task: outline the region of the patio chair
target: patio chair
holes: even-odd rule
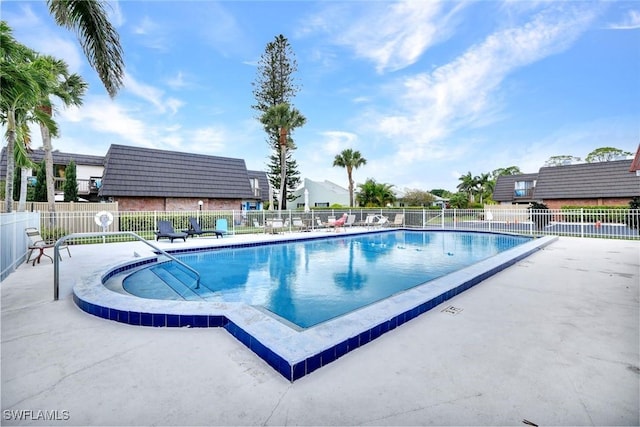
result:
[[[55,243],[47,243],[42,237],[39,230],[35,228],[25,228],[25,234],[29,237],[30,241],[28,248],[29,252],[26,261],[27,264],[30,260],[31,256],[36,248],[39,252],[38,254],[33,260],[32,264],[34,267],[36,262],[39,263],[42,256],[47,256],[53,263],[53,258],[44,252],[45,249],[54,247]],[[66,249],[70,258],[71,256],[69,248],[67,244],[63,244],[59,246],[59,249]],[[59,251],[59,257],[62,261],[62,257]]]
[[[265,227],[265,231],[267,231],[273,234],[279,233],[278,232],[278,230],[283,230],[284,226],[284,223],[282,218],[274,218],[272,219],[268,219]]]
[[[321,219],[318,216],[316,219],[316,223],[314,228],[316,229],[320,229],[325,228],[327,227],[325,223],[323,223]]]
[[[228,227],[228,222],[226,218],[219,218],[216,220],[215,227],[216,229],[224,234],[234,234],[234,232],[229,230]]]
[[[329,227],[333,227],[336,231],[336,233],[339,229],[340,228],[344,228],[346,222],[348,217],[348,216],[345,212],[345,214],[334,222],[329,224]]]
[[[398,227],[402,227],[404,224],[404,214],[396,214],[393,221],[392,225]]]
[[[196,235],[200,236],[204,234],[215,234],[216,238],[223,237],[223,232],[219,230],[203,230],[198,223],[196,218],[192,217],[189,217],[189,221],[190,225],[189,229],[182,231],[187,233],[187,237],[192,237]]]
[[[302,219],[298,217],[296,217],[292,219],[292,225],[296,230],[301,231],[308,231],[308,226],[304,223]]]
[[[374,225],[375,219],[376,219],[376,215],[372,214],[368,214],[365,219],[364,221],[361,221],[357,223],[357,225],[362,226],[366,226],[367,228],[373,225]]]
[[[386,225],[387,223],[388,225],[388,218],[385,216],[379,215],[381,216],[376,216],[377,221],[374,221],[372,225],[375,227],[381,227]]]
[[[183,232],[176,232],[173,226],[170,221],[163,220],[159,220],[157,224],[158,229],[155,233],[157,242],[161,238],[165,238],[170,239],[171,243],[172,243],[174,239],[181,238],[186,242],[187,233]]]
[[[355,214],[350,214],[349,216],[348,214],[346,221],[344,225],[346,227],[350,227],[354,225],[355,224],[356,216]]]

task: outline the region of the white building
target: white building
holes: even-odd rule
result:
[[[294,191],[296,199],[288,203],[288,206],[293,209],[305,207],[305,190],[308,190],[308,198],[309,208],[319,208],[328,207],[335,205],[349,206],[349,190],[327,180],[321,182],[308,179],[305,178],[301,187]]]

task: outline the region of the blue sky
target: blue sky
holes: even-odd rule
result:
[[[252,106],[252,84],[257,74],[256,64],[268,43],[281,33],[289,40],[298,64],[297,81],[301,88],[293,103],[307,119],[307,124],[293,134],[298,149],[294,153],[303,179],[328,180],[347,187],[346,171],[332,167],[334,156],[346,148],[359,150],[368,163],[353,173],[357,184],[370,177],[401,189],[456,189],[459,177],[469,171],[475,175],[516,164],[524,173],[537,171],[551,155],[571,155],[583,158],[596,147],[611,146],[635,153],[640,139],[640,5],[637,1],[597,2],[565,1],[412,1],[408,2],[268,1],[109,1],[110,18],[120,35],[126,67],[125,86],[114,100],[110,99],[93,70],[87,64],[74,33],[54,25],[44,1],[3,1],[0,7],[17,40],[37,51],[63,59],[90,84],[82,107],[56,110],[61,136],[52,142],[59,151],[105,155],[110,144],[122,144],[246,159],[248,169],[265,170],[270,149]],[[39,131],[34,132],[34,147],[40,146]]]

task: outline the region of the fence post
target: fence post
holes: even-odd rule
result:
[[[584,208],[581,208],[580,211],[581,220],[580,223],[580,237],[584,237]]]

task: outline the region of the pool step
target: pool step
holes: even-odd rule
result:
[[[201,299],[197,288],[195,289],[195,279],[193,275],[186,272],[180,267],[171,262],[167,263],[164,263],[150,269],[162,280],[162,281],[182,298],[186,300],[197,300]]]

